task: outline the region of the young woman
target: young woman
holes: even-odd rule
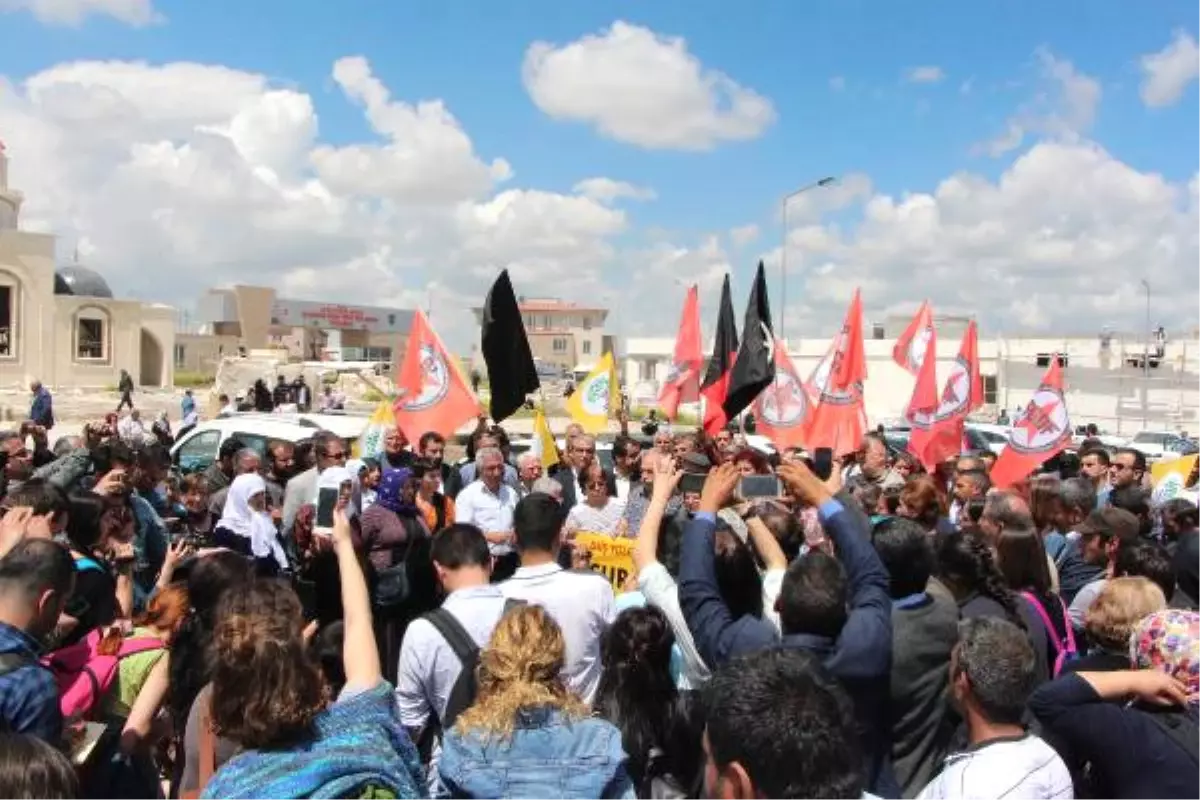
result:
[[[71,497],[65,536],[76,566],[76,582],[74,591],[63,612],[58,632],[57,646],[66,646],[78,642],[91,631],[132,615],[134,552],[131,544],[133,519],[124,506],[116,506],[94,495],[88,494]]]
[[[442,476],[440,466],[430,461],[418,460],[414,465],[414,474],[419,480],[416,501],[431,534],[455,522],[455,505],[453,499],[440,491]]]
[[[1034,529],[1002,528],[996,543],[996,555],[997,565],[1008,587],[1019,595],[1042,623],[1041,630],[1045,638],[1041,644],[1047,653],[1052,677],[1061,672],[1062,665],[1077,656],[1081,648],[1077,646],[1065,605],[1057,593],[1053,591],[1046,553],[1041,537]]]
[[[383,681],[372,628],[369,592],[353,546],[350,523],[343,506],[336,511],[331,543],[338,564],[344,614],[343,664],[346,684],[334,698],[317,662],[310,656],[303,635],[305,624],[297,596],[285,583],[259,579],[244,591],[230,594],[223,600],[214,636],[211,718],[213,726],[243,750],[223,765],[204,789],[204,797],[419,797],[421,776],[418,755],[395,715],[391,686]]]
[[[609,722],[589,716],[587,706],[567,690],[561,676],[565,655],[565,642],[560,627],[542,608],[524,604],[503,615],[480,657],[476,703],[461,714],[444,739],[438,773],[447,797],[530,798],[632,798],[636,796],[627,769],[628,760],[622,747],[620,731]]]
[[[665,614],[655,607],[627,609],[620,614],[605,634],[600,655],[604,668],[594,704],[594,713],[612,723],[621,731],[623,746],[629,757],[627,769],[640,797],[661,796],[662,787],[668,787],[675,796],[698,796],[703,776],[702,726],[699,722],[699,705],[693,693],[679,693],[671,673],[671,661],[674,636]]]

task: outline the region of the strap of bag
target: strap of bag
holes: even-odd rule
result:
[[[443,608],[438,608],[426,614],[424,618],[429,621],[449,645],[461,663],[466,663],[479,649],[468,633],[451,613]]]
[[[74,559],[76,570],[80,572],[87,571],[97,571],[104,572],[105,570],[96,560],[86,557],[78,557]]]
[[[141,653],[164,649],[165,645],[161,640],[152,637],[129,638],[122,642],[117,657],[121,659]]]
[[[1064,652],[1066,648],[1046,610],[1034,594],[1028,591],[1022,591],[1021,595],[1031,604],[1044,624],[1057,653]],[[1067,629],[1067,642],[1071,650],[1074,650],[1075,644],[1072,630],[1068,620]],[[1064,608],[1064,619],[1068,619]]]
[[[18,652],[10,652],[0,654],[0,678],[18,670],[25,666],[36,663],[25,654]]]

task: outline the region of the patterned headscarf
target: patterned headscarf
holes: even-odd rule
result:
[[[1197,651],[1200,646],[1200,616],[1197,612],[1173,609],[1168,609],[1150,614],[1135,626],[1130,639],[1130,656],[1133,666],[1140,669],[1149,668],[1160,670],[1174,677],[1185,684],[1191,702],[1195,704],[1200,687],[1200,655]]]
[[[413,474],[410,469],[403,468],[401,469],[385,469],[382,474],[381,480],[377,490],[375,503],[399,515],[412,516],[417,514],[418,510],[415,504],[405,504],[402,498],[402,490],[412,478]]]

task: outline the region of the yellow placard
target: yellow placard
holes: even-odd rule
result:
[[[1189,455],[1168,461],[1159,461],[1152,465],[1150,469],[1153,483],[1157,485],[1166,476],[1171,473],[1176,473],[1186,479],[1196,462],[1198,455]]]
[[[633,564],[632,555],[634,540],[627,538],[615,538],[605,534],[589,533],[576,533],[573,538],[575,545],[590,551],[592,569],[604,575],[610,582],[615,593],[621,593],[628,578],[633,572]]]

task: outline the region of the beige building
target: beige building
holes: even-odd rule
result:
[[[212,371],[223,356],[236,354],[239,350],[277,349],[286,351],[292,359],[310,361],[326,360],[391,362],[402,351],[413,319],[412,311],[393,308],[349,305],[279,298],[273,288],[240,285],[229,288],[209,289],[197,302],[196,331],[182,335],[175,351],[176,368],[202,372]]]
[[[126,369],[140,386],[172,385],[176,311],[168,306],[115,298],[101,275],[76,263],[56,270],[56,236],[19,230],[19,217],[23,195],[8,186],[8,158],[0,142],[0,385],[20,385],[35,377],[53,389],[61,386],[99,387],[116,385],[121,370]]]
[[[592,306],[585,306],[552,298],[531,298],[519,297],[518,304],[533,356],[538,362],[558,367],[569,372],[585,372],[590,370],[606,352],[616,352],[616,337],[605,333],[604,328],[609,309]],[[474,308],[476,322],[482,324],[482,308]]]

